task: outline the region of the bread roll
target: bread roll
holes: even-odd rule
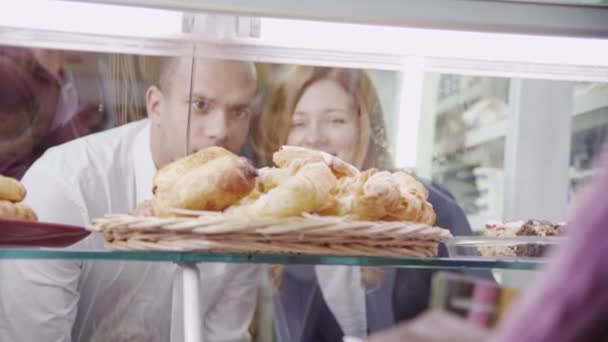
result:
[[[257,200],[228,209],[228,213],[232,215],[239,216],[284,217],[297,216],[307,212],[312,212],[326,204],[329,198],[329,193],[336,185],[336,179],[328,166],[323,163],[310,163],[299,168],[293,176],[287,177],[277,184],[278,185],[266,193],[263,193]]]
[[[0,218],[16,220],[37,221],[37,216],[32,209],[28,206],[24,204],[15,203],[5,200],[0,200]]]
[[[254,188],[257,171],[246,159],[231,154],[218,157],[199,166],[189,166],[190,170],[181,176],[168,188],[158,186],[156,196],[158,207],[198,210],[220,211],[236,203],[251,192]],[[160,216],[165,216],[161,213],[156,214]]]
[[[349,176],[355,176],[360,173],[357,168],[350,164],[338,158],[327,153],[302,147],[290,146],[284,146],[273,155],[273,160],[276,165],[281,168],[287,167],[295,160],[299,160],[305,163],[310,163],[323,162],[328,166],[337,178]]]
[[[171,187],[180,178],[190,171],[210,161],[222,156],[230,155],[235,156],[231,152],[221,147],[213,146],[175,161],[158,170],[153,180],[153,193],[156,193],[160,189],[166,189]]]
[[[20,202],[25,198],[26,194],[26,190],[24,186],[17,180],[13,178],[7,177],[0,175],[0,200],[4,200],[14,202]]]

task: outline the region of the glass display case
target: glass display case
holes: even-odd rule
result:
[[[326,151],[362,169],[405,170],[415,175],[428,190],[438,221],[456,237],[482,235],[488,222],[538,219],[556,222],[568,221],[579,191],[594,173],[593,161],[606,141],[608,122],[608,9],[604,1],[475,1],[471,0],[351,1],[347,5],[322,1],[176,1],[111,0],[105,1],[23,1],[0,12],[0,174],[22,180],[28,192],[25,202],[33,208],[41,222],[87,226],[93,219],[109,214],[126,214],[152,195],[152,178],[157,167],[212,145],[220,145],[249,159],[258,169],[272,164],[272,154],[283,145],[298,145]],[[96,321],[95,303],[119,300],[105,288],[96,287],[83,280],[69,283],[69,292],[99,291],[99,298],[73,301],[68,325],[49,326],[45,334],[78,341],[111,339],[208,341],[232,331],[237,337],[245,325],[256,341],[340,341],[343,335],[365,336],[414,317],[430,304],[432,276],[447,270],[492,281],[509,288],[525,288],[534,274],[551,259],[483,257],[474,250],[466,256],[450,254],[443,244],[434,257],[264,253],[235,253],[105,249],[102,235],[95,233],[70,246],[47,248],[57,231],[30,229],[37,239],[19,240],[20,231],[4,220],[0,228],[0,275],[5,276],[18,265],[50,264],[64,272],[69,266],[78,269],[77,279],[101,264],[103,277],[123,291],[138,291],[103,265],[129,270],[149,283],[161,274],[157,290],[169,299],[149,309],[132,302],[126,307],[155,316],[149,321],[124,325],[157,325],[159,330],[117,333],[120,320]],[[222,283],[211,268],[226,263],[239,268],[256,290],[222,294],[240,279]],[[27,323],[6,315],[11,304],[0,305],[0,338],[30,340],[37,336],[10,330],[10,326],[27,327]],[[25,294],[29,287],[20,290],[6,277],[0,286],[0,299]],[[56,172],[65,188],[66,205],[55,199],[54,181],[44,182]],[[130,166],[108,171],[105,164],[123,159]],[[133,175],[148,167],[145,182]],[[155,130],[155,126],[173,127],[170,133]],[[69,156],[45,164],[63,151]],[[28,310],[22,308],[14,317],[28,317]],[[113,311],[100,304],[101,317]],[[257,309],[241,309],[252,301]],[[332,283],[333,272],[341,280]]]

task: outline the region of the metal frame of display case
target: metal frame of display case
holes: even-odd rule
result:
[[[239,0],[224,1],[220,0],[191,1],[186,0],[84,0],[90,2],[160,8],[183,11],[229,13],[234,15],[257,16],[319,20],[353,23],[475,31],[538,34],[591,37],[608,37],[608,7],[575,4],[510,1],[458,0],[382,0],[371,2],[367,0],[354,0],[329,2],[322,0],[299,1],[295,0],[259,0],[255,1]]]
[[[178,264],[184,264],[206,262],[245,263],[268,264],[299,264],[380,266],[389,267],[462,269],[477,269],[534,270],[544,265],[546,260],[525,258],[517,259],[465,258],[439,258],[360,256],[306,255],[288,254],[244,253],[205,253],[183,252],[113,251],[87,251],[63,249],[31,249],[8,248],[0,250],[0,259],[67,259],[90,260],[123,260],[161,262],[172,262]]]

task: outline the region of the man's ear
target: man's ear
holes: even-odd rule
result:
[[[153,85],[147,89],[146,96],[146,104],[148,116],[152,123],[157,125],[160,123],[161,109],[164,100],[164,96],[161,90],[157,86]]]

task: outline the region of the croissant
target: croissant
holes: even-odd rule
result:
[[[234,156],[231,152],[221,147],[213,146],[175,161],[158,170],[153,180],[153,194],[160,189],[165,189],[169,188],[180,178],[193,169],[221,156],[231,155]]]
[[[17,220],[36,221],[38,220],[37,216],[33,210],[28,206],[24,204],[15,203],[5,200],[0,200],[0,218]]]
[[[350,164],[334,156],[325,152],[310,149],[302,147],[290,146],[283,146],[280,150],[274,153],[273,158],[274,163],[279,167],[282,168],[288,167],[294,160],[299,160],[305,163],[323,162],[328,166],[337,178],[349,176],[355,176],[360,173],[357,168]]]
[[[215,158],[185,173],[168,188],[162,187],[157,187],[155,209],[164,208],[175,208],[195,210],[203,210],[220,211],[236,203],[251,192],[254,188],[257,171],[246,159],[231,154]],[[166,216],[165,210],[157,210],[157,216]]]
[[[227,211],[229,215],[242,216],[285,217],[298,216],[306,212],[313,212],[327,203],[330,191],[336,186],[336,179],[328,166],[323,163],[312,163],[292,168],[293,175],[285,178],[274,187],[266,193],[260,193],[260,197],[256,200],[245,203],[231,208]]]
[[[401,198],[398,184],[389,172],[384,171],[375,173],[364,183],[362,194],[354,200],[353,213],[357,216],[363,218],[375,220],[380,219],[399,205]]]
[[[298,172],[302,165],[302,163],[294,162],[287,168],[268,168],[268,167],[258,170],[258,188],[261,192],[265,193],[273,189]]]
[[[412,176],[402,171],[398,171],[393,173],[393,175],[399,184],[400,190],[403,193],[408,192],[416,196],[425,202],[427,200],[429,195],[428,191],[421,182],[417,180]]]
[[[398,184],[389,172],[378,172],[374,169],[369,169],[354,177],[348,177],[340,179],[337,189],[334,193],[332,204],[320,212],[323,215],[350,216],[363,220],[378,220],[386,216],[392,210],[397,208],[401,199]]]
[[[288,168],[265,167],[258,170],[258,176],[256,179],[254,190],[250,192],[247,196],[240,200],[236,205],[241,206],[251,204],[259,199],[264,194],[275,188],[289,178],[295,175],[303,165],[303,164],[300,160],[292,162]]]
[[[436,214],[431,203],[427,202],[425,202],[424,201],[422,210],[416,222],[417,222],[429,225],[434,225],[436,220]]]
[[[26,194],[26,190],[24,186],[17,180],[13,178],[7,177],[0,175],[0,200],[4,200],[14,202],[19,202],[24,199]]]

